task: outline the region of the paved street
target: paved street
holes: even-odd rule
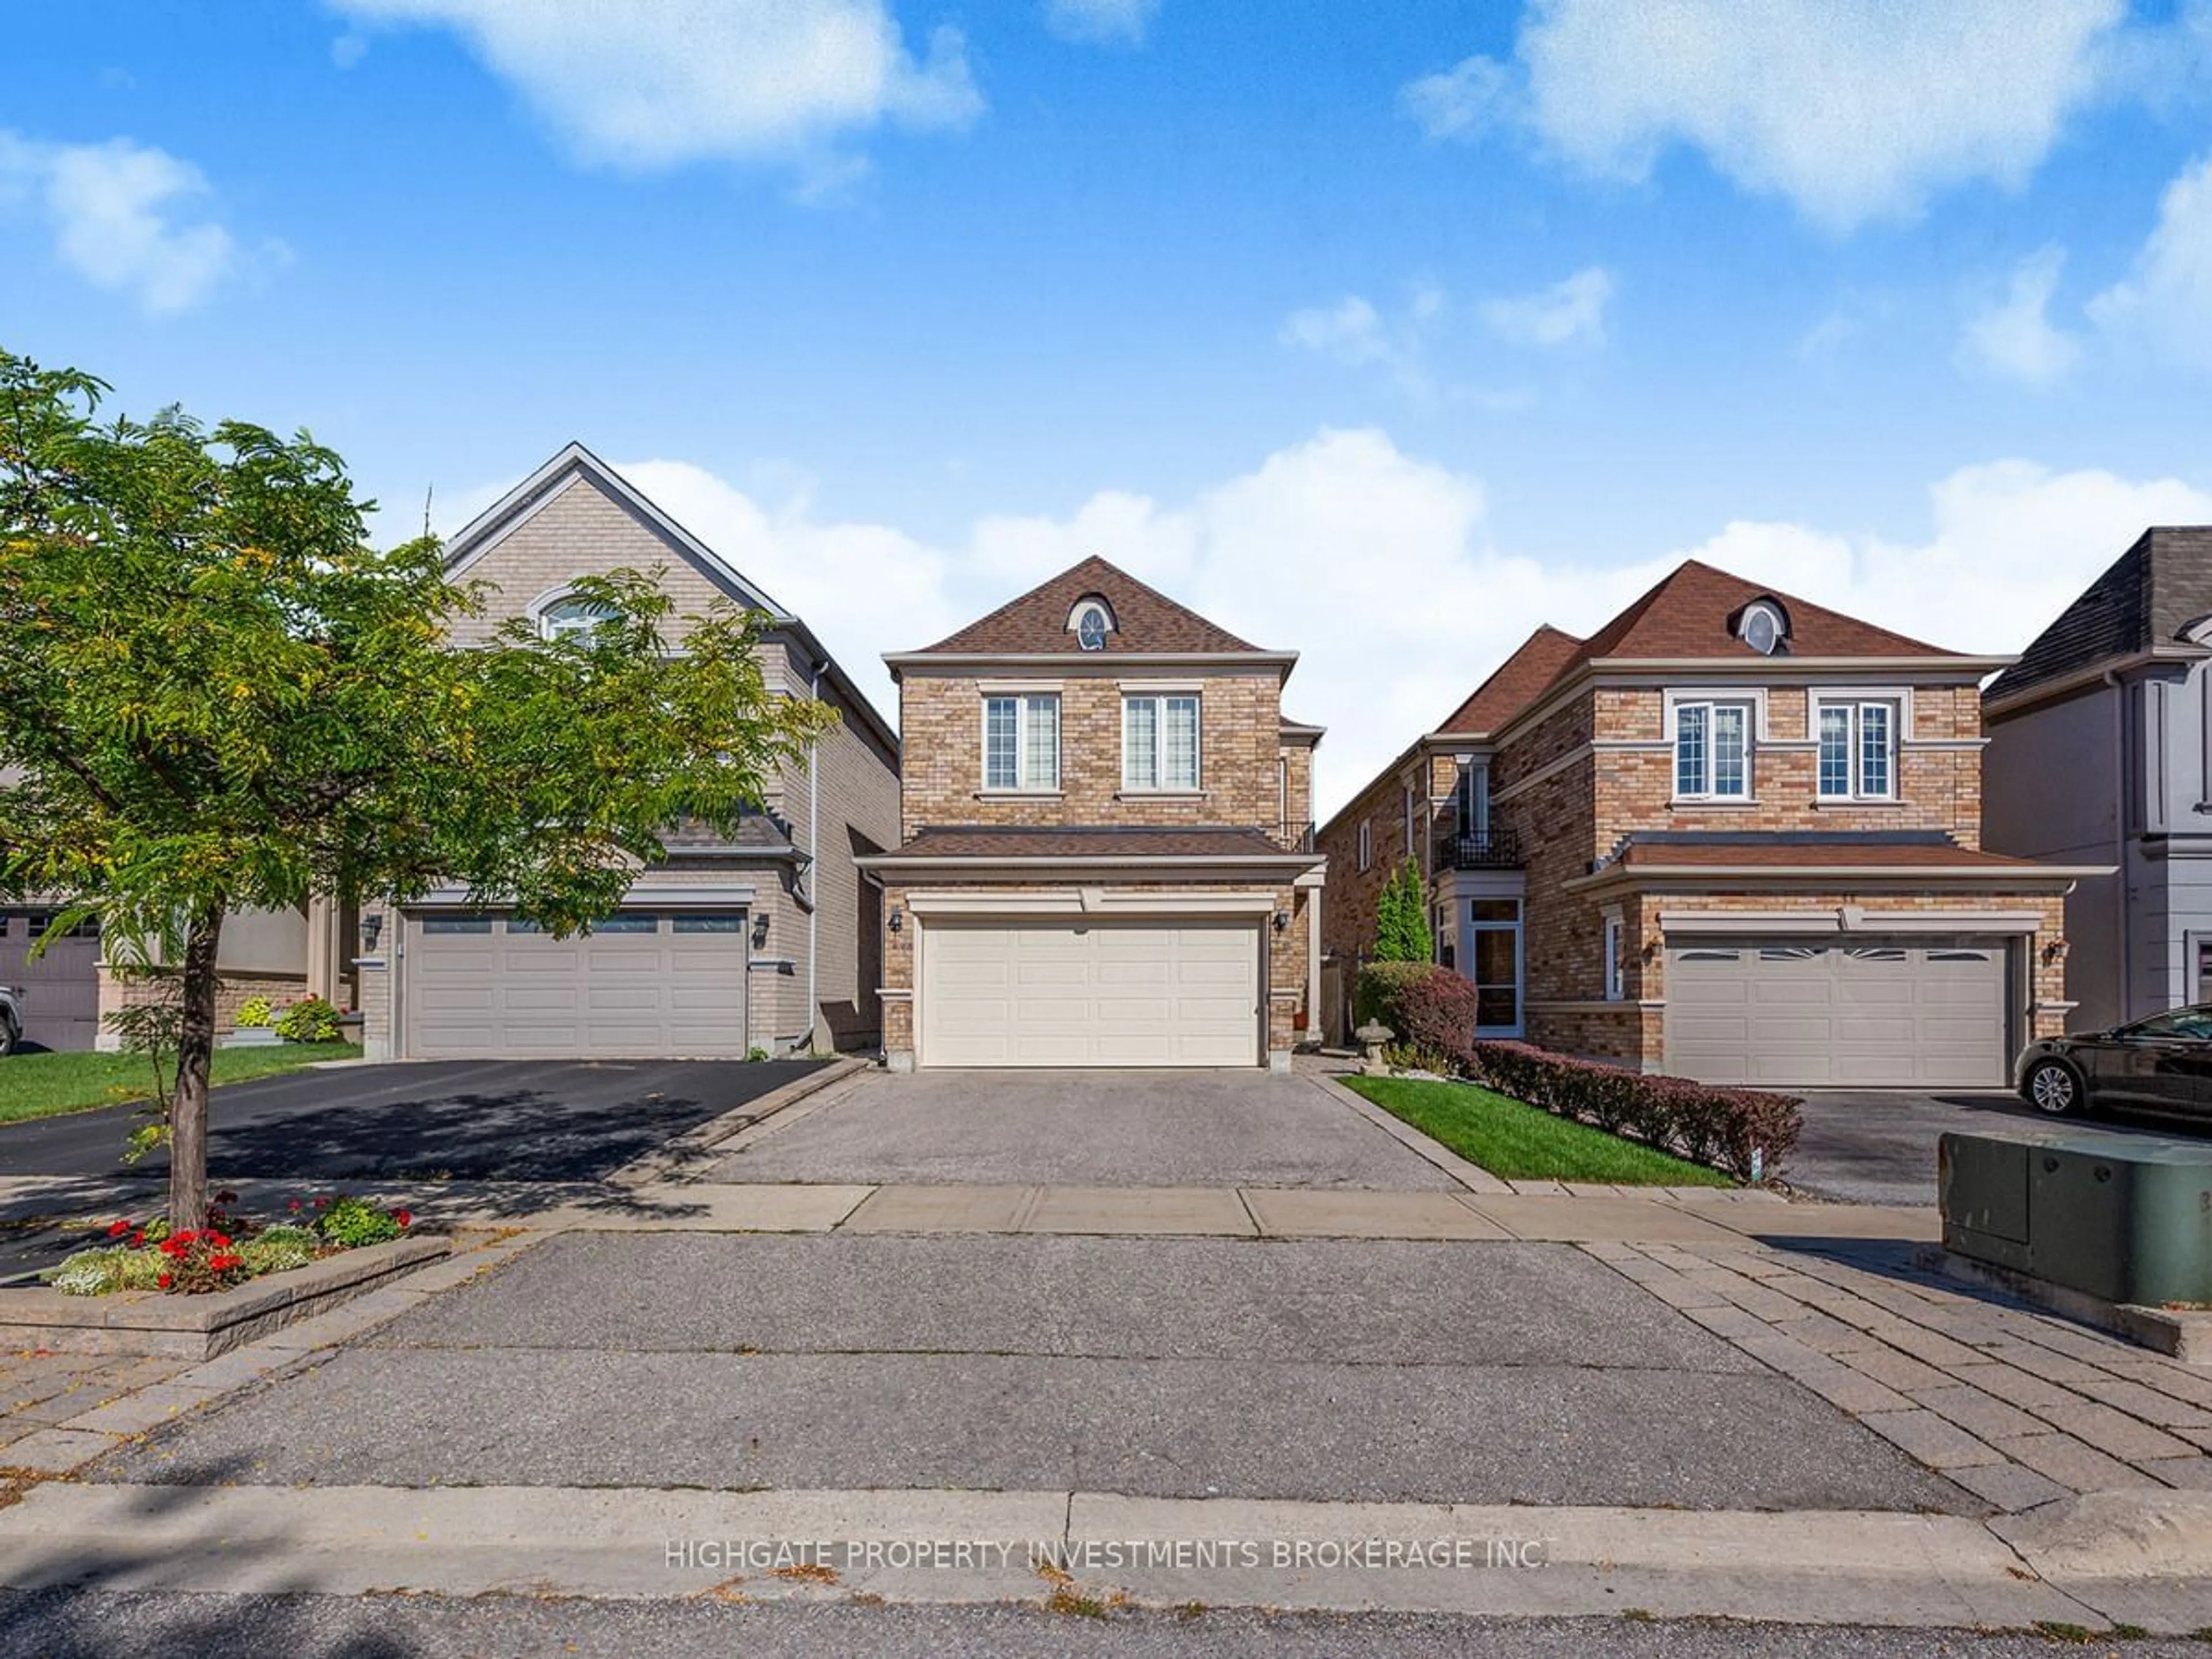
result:
[[[216,1180],[270,1178],[319,1182],[422,1178],[559,1182],[597,1180],[688,1127],[735,1109],[806,1073],[812,1061],[545,1061],[411,1063],[314,1068],[218,1089],[210,1095],[210,1169]],[[48,1176],[167,1180],[167,1155],[159,1152],[126,1170],[118,1158],[135,1109],[121,1106],[0,1127],[0,1176]]]
[[[2203,1644],[2188,1638],[2074,1647],[2038,1632],[2001,1634],[1595,1617],[1570,1620],[1506,1620],[1384,1613],[1272,1613],[1236,1609],[1048,1611],[1023,1607],[861,1607],[833,1601],[748,1605],[740,1601],[578,1601],[544,1595],[469,1599],[58,1592],[21,1596],[0,1591],[0,1659],[106,1659],[125,1651],[145,1659],[201,1659],[214,1652],[282,1654],[291,1659],[526,1659],[555,1652],[589,1659],[692,1659],[699,1654],[743,1654],[749,1659],[849,1659],[854,1654],[903,1654],[921,1659],[1430,1659],[1447,1654],[1467,1659],[2047,1659],[2073,1652],[2134,1659],[2203,1659]]]
[[[1449,1190],[1455,1182],[1349,1104],[1305,1077],[1252,1071],[1126,1073],[1078,1072],[928,1072],[904,1076],[870,1075],[815,1111],[791,1114],[714,1169],[709,1178],[719,1182],[905,1182],[1197,1187],[1324,1187]]]

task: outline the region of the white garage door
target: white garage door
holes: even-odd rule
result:
[[[508,917],[410,915],[406,927],[404,1049],[415,1058],[741,1058],[746,1051],[747,916],[738,911],[720,914],[622,914],[602,923],[590,934],[560,940]]]
[[[70,935],[55,940],[33,960],[30,948],[47,930],[54,914],[49,910],[0,912],[0,984],[21,988],[25,1041],[57,1050],[89,1050],[94,1048],[99,1030],[97,967],[100,952],[96,922],[88,922]]]
[[[921,934],[921,1063],[932,1066],[1246,1066],[1260,1060],[1260,932],[1255,926],[1118,923],[927,925]]]
[[[1668,949],[1666,982],[1666,1070],[1705,1081],[1780,1085],[2002,1087],[2008,1071],[2008,945],[1999,939],[1675,940]]]

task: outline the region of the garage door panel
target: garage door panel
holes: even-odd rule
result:
[[[406,1054],[421,1058],[616,1058],[740,1057],[746,1052],[747,939],[743,926],[676,933],[669,917],[634,911],[622,917],[623,927],[562,939],[494,920],[490,933],[426,930],[420,918],[410,918],[404,932],[406,1002],[403,1037]]]
[[[1986,1086],[2003,1084],[2008,1057],[2008,954],[2005,946],[1933,946],[1906,940],[1736,947],[1676,947],[1669,952],[1667,987],[1667,1069],[1716,1082],[1749,1082],[1765,1085]],[[1741,1018],[1715,1018],[1723,1009],[1741,1009]]]
[[[1250,1066],[1259,1062],[1260,932],[1251,926],[1218,924],[1180,927],[1085,921],[1002,927],[939,924],[925,928],[919,994],[922,1063],[934,1066]]]

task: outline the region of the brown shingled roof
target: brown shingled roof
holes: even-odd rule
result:
[[[1956,654],[1691,560],[1684,563],[1616,616],[1586,642],[1580,659],[1729,658],[1757,654],[1732,631],[1730,618],[1757,598],[1769,598],[1780,603],[1789,620],[1788,653],[1793,656],[1818,658],[1940,656]]]
[[[1091,556],[923,651],[927,653],[1020,655],[1079,652],[1081,647],[1066,623],[1079,600],[1094,595],[1105,600],[1115,626],[1107,637],[1106,653],[1175,654],[1255,652],[1259,649],[1164,595],[1102,558]]]
[[[1486,734],[1498,730],[1533,702],[1569,664],[1578,659],[1583,641],[1547,624],[1539,627],[1437,730],[1452,734]]]
[[[1048,858],[1238,858],[1294,856],[1290,851],[1255,830],[1233,827],[965,826],[925,827],[889,856],[908,858],[995,859]]]
[[[1838,839],[1832,841],[1761,844],[1644,844],[1632,840],[1617,863],[1629,869],[1742,867],[1786,869],[1832,867],[1974,869],[2033,868],[2034,862],[1972,849],[1948,842],[1899,844],[1858,839]]]

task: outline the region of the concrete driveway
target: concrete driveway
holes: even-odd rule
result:
[[[1998,1091],[1811,1091],[1805,1098],[1803,1136],[1784,1175],[1791,1186],[1818,1196],[1845,1202],[1884,1205],[1934,1206],[1937,1201],[1937,1145],[1942,1133],[1957,1132],[2015,1138],[2054,1132],[2108,1134],[2118,1139],[2179,1133],[2175,1124],[2130,1120],[2053,1120],[2031,1109],[2018,1096]]]
[[[1253,1071],[1170,1072],[1005,1071],[874,1074],[763,1124],[708,1176],[713,1182],[1182,1187],[1311,1187],[1405,1190],[1456,1188],[1455,1182],[1343,1097],[1306,1077]]]
[[[217,1181],[264,1178],[317,1182],[421,1179],[564,1182],[599,1180],[684,1130],[736,1109],[815,1068],[809,1061],[469,1061],[320,1067],[214,1090],[210,1098],[210,1173]],[[137,1109],[122,1106],[0,1127],[0,1176],[167,1179],[165,1152],[126,1169],[118,1160]]]

